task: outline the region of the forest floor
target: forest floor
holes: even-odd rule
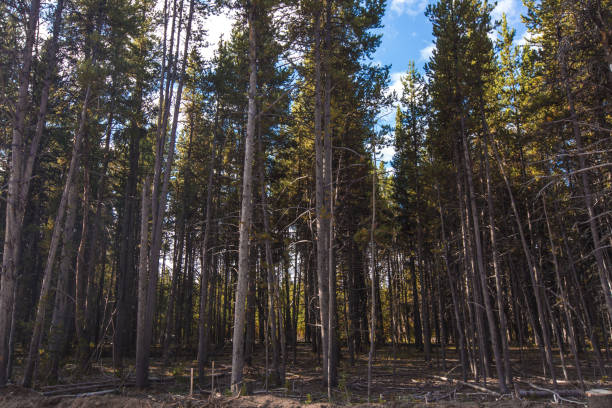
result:
[[[469,386],[445,380],[439,377],[458,379],[461,375],[457,357],[454,353],[447,353],[446,368],[442,367],[442,358],[438,349],[434,347],[432,365],[424,363],[422,352],[417,352],[411,347],[403,347],[394,354],[391,346],[378,349],[372,372],[371,404],[367,404],[367,355],[361,355],[351,367],[346,354],[342,356],[339,369],[339,385],[332,390],[332,404],[328,403],[327,390],[321,386],[319,360],[307,345],[299,345],[295,363],[290,349],[285,382],[282,386],[265,388],[265,350],[256,350],[252,364],[245,369],[249,395],[237,398],[228,393],[231,358],[229,348],[211,358],[215,365],[214,392],[211,392],[211,363],[207,370],[206,386],[201,390],[194,383],[194,393],[190,396],[190,369],[197,366],[195,361],[181,360],[164,367],[158,359],[151,362],[151,377],[156,380],[146,391],[137,390],[125,382],[96,388],[96,391],[109,391],[109,394],[74,397],[43,395],[54,389],[43,383],[33,390],[10,386],[0,390],[0,408],[32,407],[84,408],[95,407],[237,407],[241,408],[268,407],[292,408],[306,406],[316,408],[334,406],[419,407],[454,407],[461,408],[494,407],[510,408],[521,407],[553,407],[585,405],[585,398],[578,396],[565,397],[567,401],[555,401],[555,396],[551,393],[539,398],[515,398],[511,395],[495,396],[496,386],[495,381],[476,385],[487,389],[475,389]],[[553,388],[551,382],[543,376],[538,350],[523,351],[513,350],[512,361],[516,386],[522,391],[532,391]],[[109,360],[102,359],[89,376],[77,376],[68,369],[59,383],[82,384],[108,381],[114,378]],[[586,389],[599,388],[612,389],[612,381],[607,377],[599,377],[591,358],[591,364],[585,359],[581,363]],[[579,382],[565,381],[557,353],[558,390],[579,391]],[[571,356],[565,356],[568,378],[576,378],[574,365],[570,364]],[[609,363],[606,368],[610,372],[612,367]],[[74,394],[80,391],[69,391]]]

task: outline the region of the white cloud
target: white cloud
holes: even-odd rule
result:
[[[420,50],[420,60],[423,61],[428,61],[433,55],[433,53],[435,49],[435,44],[432,43],[426,47]]]
[[[391,0],[391,10],[393,11],[398,15],[406,14],[414,16],[424,11],[427,4],[427,0]]]
[[[528,45],[528,41],[533,38],[531,32],[527,31],[525,31],[521,37],[517,40],[515,41],[517,46],[524,46]]]
[[[225,40],[229,40],[233,25],[236,19],[236,15],[228,10],[224,10],[224,12],[218,15],[211,15],[204,21],[203,28],[207,31],[206,38],[208,45],[201,50],[201,54],[206,58],[211,58],[213,54],[217,49],[219,41],[221,37]]]
[[[388,165],[389,165],[392,159],[395,154],[395,149],[393,145],[391,143],[391,145],[383,147],[380,152],[379,160],[385,161],[384,162]]]
[[[508,20],[512,20],[518,16],[519,12],[519,6],[516,2],[516,0],[499,0],[496,6],[492,12],[492,17],[495,19],[501,19],[502,15],[506,13]]]
[[[402,89],[401,77],[406,73],[402,72],[394,72],[396,73],[391,73],[391,83],[388,91],[390,95],[394,91],[398,97],[401,97]]]
[[[521,37],[517,40],[515,40],[515,44],[522,47],[526,46],[535,49],[541,49],[541,45],[539,43],[539,37],[531,32],[529,31],[525,31]]]

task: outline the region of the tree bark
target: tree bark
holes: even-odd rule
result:
[[[147,378],[146,379],[147,364],[145,351],[146,345],[145,326],[147,306],[147,293],[148,281],[147,266],[148,262],[147,258],[149,239],[149,210],[150,206],[149,183],[149,177],[143,182],[141,204],[140,242],[139,255],[138,280],[138,298],[137,321],[136,356],[136,386],[142,388],[146,386]]]
[[[317,263],[317,272],[319,307],[321,326],[322,378],[324,385],[328,384],[329,366],[329,267],[329,210],[326,198],[326,156],[322,122],[323,108],[322,94],[323,90],[322,80],[321,11],[317,8],[314,18],[314,75],[315,97],[314,120],[315,142],[315,188]]]
[[[233,344],[231,383],[232,392],[237,395],[241,392],[244,360],[244,347],[245,307],[248,283],[250,236],[252,217],[252,209],[254,142],[256,123],[257,62],[256,49],[257,45],[256,30],[256,17],[259,11],[258,0],[253,0],[247,11],[248,15],[247,19],[249,30],[249,77],[247,131],[245,143],[244,168],[242,186],[242,196],[239,235],[239,252],[238,279],[236,293],[234,315]]]

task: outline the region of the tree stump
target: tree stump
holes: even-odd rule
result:
[[[593,389],[586,392],[588,407],[590,408],[607,408],[612,407],[612,391],[604,389]]]

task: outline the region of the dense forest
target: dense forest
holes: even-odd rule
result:
[[[0,387],[13,382],[28,387],[59,382],[71,373],[85,374],[103,365],[117,374],[134,373],[137,388],[149,387],[151,366],[171,367],[182,361],[193,362],[195,382],[202,388],[212,380],[211,361],[231,354],[231,376],[227,384],[236,395],[244,391],[246,367],[265,363],[265,388],[284,384],[302,346],[316,366],[319,385],[330,397],[352,365],[367,360],[367,398],[380,350],[391,350],[394,359],[409,348],[428,366],[442,375],[456,365],[453,375],[462,382],[489,384],[502,395],[511,392],[529,364],[551,389],[568,380],[584,391],[589,382],[612,376],[612,0],[524,0],[527,34],[520,43],[504,15],[498,22],[490,16],[495,4],[479,0],[441,0],[430,2],[425,12],[432,25],[435,49],[424,67],[406,66],[399,94],[390,90],[390,67],[374,62],[372,55],[380,44],[385,0],[1,0],[0,5],[0,161],[2,256],[0,291]],[[211,38],[203,27],[210,16],[231,12],[235,21],[229,38]],[[393,148],[393,160],[384,162],[380,150]],[[211,43],[215,53],[202,52]]]

